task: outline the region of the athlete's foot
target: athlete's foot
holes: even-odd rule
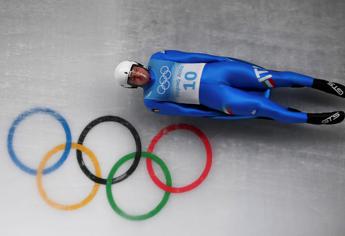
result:
[[[345,98],[345,86],[341,84],[324,80],[318,79],[314,79],[312,87],[313,88],[320,90],[324,92],[332,94],[340,97]]]
[[[320,125],[323,124],[330,125],[339,123],[343,121],[345,117],[345,113],[342,111],[334,111],[336,112],[322,113],[308,113],[307,116],[308,116],[307,123]]]

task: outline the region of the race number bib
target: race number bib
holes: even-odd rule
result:
[[[205,65],[204,63],[198,63],[194,64],[178,64],[176,68],[176,89],[175,94],[176,102],[180,103],[195,104],[199,104],[199,94],[200,82],[203,69]]]
[[[178,103],[193,104],[200,104],[199,99],[199,94],[200,82],[202,75],[203,69],[206,63],[177,63],[168,61],[152,59],[149,64],[149,71],[153,74],[154,78],[154,82],[149,88],[144,91],[145,99],[151,99],[163,101],[170,101]]]

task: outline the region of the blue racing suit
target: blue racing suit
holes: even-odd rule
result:
[[[259,66],[240,60],[234,58],[198,53],[190,53],[172,50],[168,50],[154,53],[150,59],[148,65],[148,69],[151,77],[151,81],[143,87],[144,91],[144,103],[151,111],[166,115],[172,115],[206,117],[217,119],[263,118],[276,120],[285,123],[303,123],[308,121],[308,114],[291,108],[286,108],[271,101],[269,97],[271,89],[277,87],[312,87],[314,82],[314,78],[304,75],[292,72],[284,72],[269,70]]]

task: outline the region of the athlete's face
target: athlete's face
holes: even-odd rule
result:
[[[143,86],[147,84],[150,80],[150,75],[147,69],[143,68],[144,67],[133,65],[135,66],[133,66],[128,79],[128,83],[132,85],[139,86]]]

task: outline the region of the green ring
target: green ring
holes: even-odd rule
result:
[[[127,219],[135,221],[144,220],[154,216],[165,206],[170,196],[170,192],[165,192],[164,196],[157,206],[152,210],[145,214],[139,215],[131,215],[125,212],[118,206],[113,197],[112,190],[112,180],[115,174],[120,167],[126,162],[135,157],[135,152],[123,156],[119,161],[117,161],[114,165],[111,170],[107,178],[106,188],[107,198],[109,203],[113,210],[121,216]],[[163,172],[168,186],[172,186],[172,180],[171,175],[165,163],[158,157],[152,153],[146,152],[142,152],[142,157],[149,158],[159,165]]]

